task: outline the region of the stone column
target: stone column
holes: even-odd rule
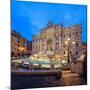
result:
[[[62,44],[61,40],[61,36],[59,36],[59,50],[61,50],[61,44]]]
[[[47,49],[47,39],[45,37],[44,44],[45,42],[44,46],[45,50],[44,48],[46,54]]]
[[[55,37],[53,37],[52,41],[53,39],[52,44],[53,51],[55,51],[55,49],[56,45],[55,47],[56,43]]]

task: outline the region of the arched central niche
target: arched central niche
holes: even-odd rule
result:
[[[52,45],[53,47],[53,40],[52,39],[48,39],[47,42],[47,50],[51,50],[49,51],[53,50]]]

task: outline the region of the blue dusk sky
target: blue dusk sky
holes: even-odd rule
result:
[[[32,35],[35,35],[40,33],[41,28],[43,28],[48,24],[46,23],[50,20],[55,24],[63,24],[63,27],[68,27],[73,25],[82,24],[82,40],[83,42],[87,42],[87,6],[85,5],[81,5],[65,4],[55,4],[57,3],[53,4],[49,3],[33,2],[18,1],[12,0],[11,3],[11,30],[15,30],[20,33],[23,37],[27,38],[27,40],[31,41],[32,39]]]

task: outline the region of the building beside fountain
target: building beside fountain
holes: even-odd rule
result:
[[[41,53],[51,57],[52,57],[56,58],[54,59],[57,60],[64,57],[64,58],[68,58],[67,57],[69,54],[69,58],[73,60],[78,57],[82,54],[82,46],[81,37],[82,29],[81,25],[76,25],[68,27],[63,27],[62,23],[61,25],[59,24],[54,24],[50,21],[49,21],[45,28],[41,29],[41,30],[40,34],[36,35],[33,36],[32,45],[32,55],[35,54]],[[69,44],[67,43],[69,40]],[[69,47],[69,51],[68,49]]]

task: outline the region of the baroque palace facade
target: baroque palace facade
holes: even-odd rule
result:
[[[55,24],[54,24],[50,21],[49,21],[46,27],[42,29],[41,30],[40,34],[36,35],[33,36],[32,45],[32,54],[38,54],[40,52],[44,54],[47,54],[48,51],[50,51],[54,53],[64,54],[62,55],[67,56],[68,54],[69,53],[72,58],[76,58],[80,56],[81,55],[82,47],[81,37],[82,29],[81,25],[76,25],[69,27],[65,27],[64,29],[63,25]]]

